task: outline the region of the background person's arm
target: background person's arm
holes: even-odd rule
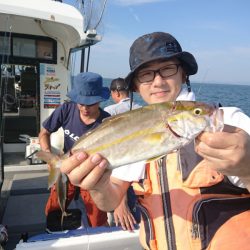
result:
[[[51,134],[49,131],[44,128],[42,128],[40,132],[38,138],[39,136],[39,140],[40,146],[42,150],[47,152],[51,152],[50,136]]]
[[[137,224],[137,223],[134,217],[129,208],[127,200],[127,194],[125,194],[117,208],[114,211],[114,219],[116,226],[119,226],[119,223],[123,229],[124,230],[133,231],[135,228],[135,226],[133,225]]]

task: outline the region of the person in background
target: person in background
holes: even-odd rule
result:
[[[114,221],[116,226],[121,225],[124,230],[134,231],[134,224],[139,223],[140,219],[140,213],[139,209],[136,205],[136,197],[132,186],[130,186],[126,194],[119,205],[114,211],[115,212],[108,214],[111,216],[110,223],[112,226]],[[141,108],[141,105],[131,101],[129,97],[129,87],[123,78],[117,78],[112,80],[110,86],[110,90],[112,98],[115,103],[104,108],[104,110],[112,115],[116,115],[130,110],[131,109]]]
[[[134,187],[135,192],[140,191],[139,203],[141,207],[140,240],[143,248],[156,250],[171,249],[183,250],[192,249],[226,250],[243,249],[248,249],[250,240],[250,137],[250,118],[243,113],[240,109],[232,107],[223,107],[224,130],[219,132],[203,132],[197,137],[196,141],[185,146],[176,152],[170,153],[157,160],[153,159],[142,167],[140,166],[131,168],[127,166],[114,169],[112,173],[107,169],[109,161],[99,154],[89,155],[85,152],[79,152],[62,162],[61,172],[68,174],[69,180],[73,180],[75,185],[88,189],[99,208],[108,211],[117,207],[132,181],[139,184],[140,190]],[[149,104],[183,100],[194,100],[195,97],[190,88],[189,76],[197,73],[198,67],[195,57],[191,53],[183,51],[178,41],[170,34],[163,32],[155,32],[141,36],[135,40],[130,49],[130,72],[126,78],[131,90],[139,92],[144,101]],[[188,88],[184,87],[186,82]]]
[[[129,87],[128,85],[123,78],[115,78],[117,79],[113,79],[110,85],[110,88],[111,96],[115,104],[105,107],[104,110],[112,115],[112,116],[121,113],[128,111],[131,109],[135,109],[140,107],[142,106],[138,104],[133,101],[131,106],[130,100],[131,102],[131,99],[129,97]]]
[[[99,103],[108,99],[110,95],[109,89],[103,86],[103,78],[98,74],[90,72],[78,74],[74,79],[72,90],[67,95],[70,99],[70,101],[64,103],[55,110],[43,123],[43,127],[39,134],[39,141],[42,150],[49,152],[51,151],[50,139],[51,133],[56,132],[61,126],[64,131],[64,153],[68,152],[76,141],[78,140],[80,136],[95,128],[102,123],[102,120],[110,116],[110,114],[104,111],[99,107]],[[88,222],[91,227],[102,226],[107,224],[107,213],[98,209],[92,199],[87,190],[80,189],[80,194],[84,203],[87,214]],[[51,188],[51,192],[47,202],[45,212],[47,216],[53,211],[60,209],[57,199],[57,195],[55,185]],[[68,181],[67,207],[76,194],[76,187],[69,182]]]

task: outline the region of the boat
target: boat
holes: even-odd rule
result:
[[[102,40],[102,36],[96,31],[103,12],[99,14],[100,19],[93,25],[88,25],[92,22],[86,21],[83,9],[83,1],[78,1],[78,7],[67,4],[62,1],[48,0],[0,0],[0,73],[1,93],[0,104],[2,108],[0,112],[1,135],[0,140],[0,163],[1,167],[0,178],[1,195],[0,200],[0,223],[7,226],[9,237],[4,249],[8,250],[17,249],[117,249],[141,249],[138,238],[138,229],[132,234],[118,227],[82,228],[51,234],[45,233],[46,221],[44,213],[44,207],[49,194],[47,187],[47,179],[48,173],[46,165],[34,156],[33,152],[40,147],[37,136],[43,122],[66,98],[66,94],[71,88],[71,81],[75,74],[79,72],[88,71],[88,65],[90,58],[90,48]],[[53,135],[52,142],[53,146],[58,149],[62,148],[63,131],[59,131]],[[103,9],[105,1],[98,1],[103,3]]]

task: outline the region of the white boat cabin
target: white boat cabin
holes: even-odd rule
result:
[[[0,0],[0,47],[1,85],[2,127],[3,148],[4,152],[25,152],[25,142],[22,140],[25,135],[33,137],[38,135],[42,123],[51,113],[56,107],[66,99],[66,93],[70,89],[71,75],[70,70],[72,69],[71,60],[71,52],[77,50],[84,50],[101,40],[101,37],[97,34],[95,30],[84,30],[84,17],[75,7],[65,4],[60,1],[42,0]],[[79,67],[78,72],[85,70]]]

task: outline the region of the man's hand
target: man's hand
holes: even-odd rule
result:
[[[241,129],[234,127],[225,125],[223,132],[217,132],[213,133],[205,132],[200,135],[196,140],[196,152],[203,157],[206,162],[206,165],[218,171],[225,175],[232,176],[238,176],[249,188],[250,182],[250,136],[246,132]]]
[[[85,190],[89,190],[92,198],[96,204],[101,210],[106,211],[110,211],[117,207],[121,200],[124,194],[127,190],[129,186],[129,182],[118,180],[116,182],[112,181],[110,177],[112,171],[107,169],[108,165],[108,161],[104,157],[99,154],[96,154],[89,156],[84,152],[77,152],[71,156],[63,160],[62,159],[62,164],[60,169],[63,173],[67,174],[71,183]]]
[[[86,190],[91,190],[102,189],[102,187],[109,178],[111,171],[107,171],[106,169],[108,165],[108,161],[103,157],[99,154],[96,154],[89,156],[84,152],[78,152],[72,156],[62,161],[61,171],[66,174],[67,174],[72,184],[80,187]]]

